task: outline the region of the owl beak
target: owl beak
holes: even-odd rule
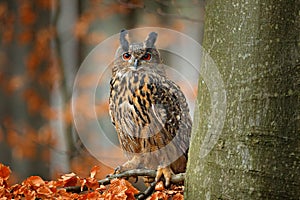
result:
[[[139,60],[137,59],[135,59],[134,62],[134,68],[137,69],[138,67],[138,66],[139,62],[138,64]]]

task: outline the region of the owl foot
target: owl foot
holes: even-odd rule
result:
[[[106,175],[106,179],[107,178],[111,177],[117,174],[120,174],[121,172],[121,166],[119,166],[115,168],[113,173],[111,174]]]
[[[122,173],[122,172],[134,169],[138,169],[140,164],[140,158],[136,156],[135,155],[132,159],[119,166],[115,168],[114,173],[115,174]]]
[[[172,171],[169,166],[167,167],[163,167],[159,166],[157,170],[156,176],[155,178],[155,182],[158,182],[162,176],[163,175],[165,179],[165,185],[167,188],[170,184],[171,179],[172,175]]]
[[[121,170],[122,166],[118,166],[114,169],[114,173],[112,174],[118,174],[122,172],[122,170],[121,172],[122,168]]]
[[[106,176],[109,177],[114,175],[123,173],[125,174],[127,170],[125,169],[124,171],[124,167],[120,166],[119,166],[117,167],[116,167],[113,174],[109,175]],[[137,183],[138,179],[138,176],[126,176],[126,175],[122,178],[126,178],[124,179],[129,180],[130,177],[131,179],[131,177],[135,179],[135,180],[132,182]]]

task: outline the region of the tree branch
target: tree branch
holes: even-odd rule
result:
[[[109,175],[109,176],[104,179],[98,181],[99,185],[108,185],[112,179],[119,178],[130,177],[143,176],[147,176],[153,178],[157,177],[156,176],[156,170],[140,169],[135,169],[133,170],[129,170],[122,173]],[[172,175],[171,182],[172,183],[176,184],[177,183],[183,182],[185,177],[185,173],[179,173],[181,174],[176,174]],[[71,186],[69,187],[65,187],[66,191],[69,192],[73,192],[77,193],[88,190],[88,188],[84,186],[82,191],[80,186]],[[150,186],[144,191],[146,192],[140,193],[144,196],[149,196],[149,192],[150,194],[153,192],[156,182],[154,182],[150,184]]]

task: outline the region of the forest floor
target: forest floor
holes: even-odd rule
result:
[[[63,199],[67,200],[76,199],[80,200],[87,199],[94,200],[92,199],[130,200],[138,199],[157,200],[182,200],[184,187],[183,185],[173,184],[169,187],[165,189],[163,182],[161,181],[153,185],[153,190],[144,196],[145,193],[140,191],[136,188],[128,181],[123,178],[116,178],[110,179],[106,184],[101,184],[95,177],[96,173],[101,169],[96,166],[91,169],[89,177],[82,178],[73,173],[65,174],[56,180],[45,181],[40,176],[30,176],[21,183],[10,185],[9,183],[9,179],[12,172],[9,167],[0,163],[0,200],[11,199]]]

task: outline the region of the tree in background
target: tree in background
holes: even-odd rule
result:
[[[300,58],[299,49],[300,39],[299,35],[300,29],[300,1],[245,1],[241,0],[231,1],[216,1],[207,2],[204,41],[204,46],[217,65],[225,86],[227,101],[226,117],[224,127],[219,136],[213,149],[205,156],[201,156],[201,146],[210,126],[218,120],[210,122],[209,117],[212,111],[211,97],[205,82],[199,80],[199,91],[198,95],[199,109],[199,121],[194,124],[199,129],[194,129],[189,156],[185,195],[189,199],[298,199],[300,195],[299,187],[300,183],[300,134],[299,130],[300,108],[299,96],[300,86]]]

